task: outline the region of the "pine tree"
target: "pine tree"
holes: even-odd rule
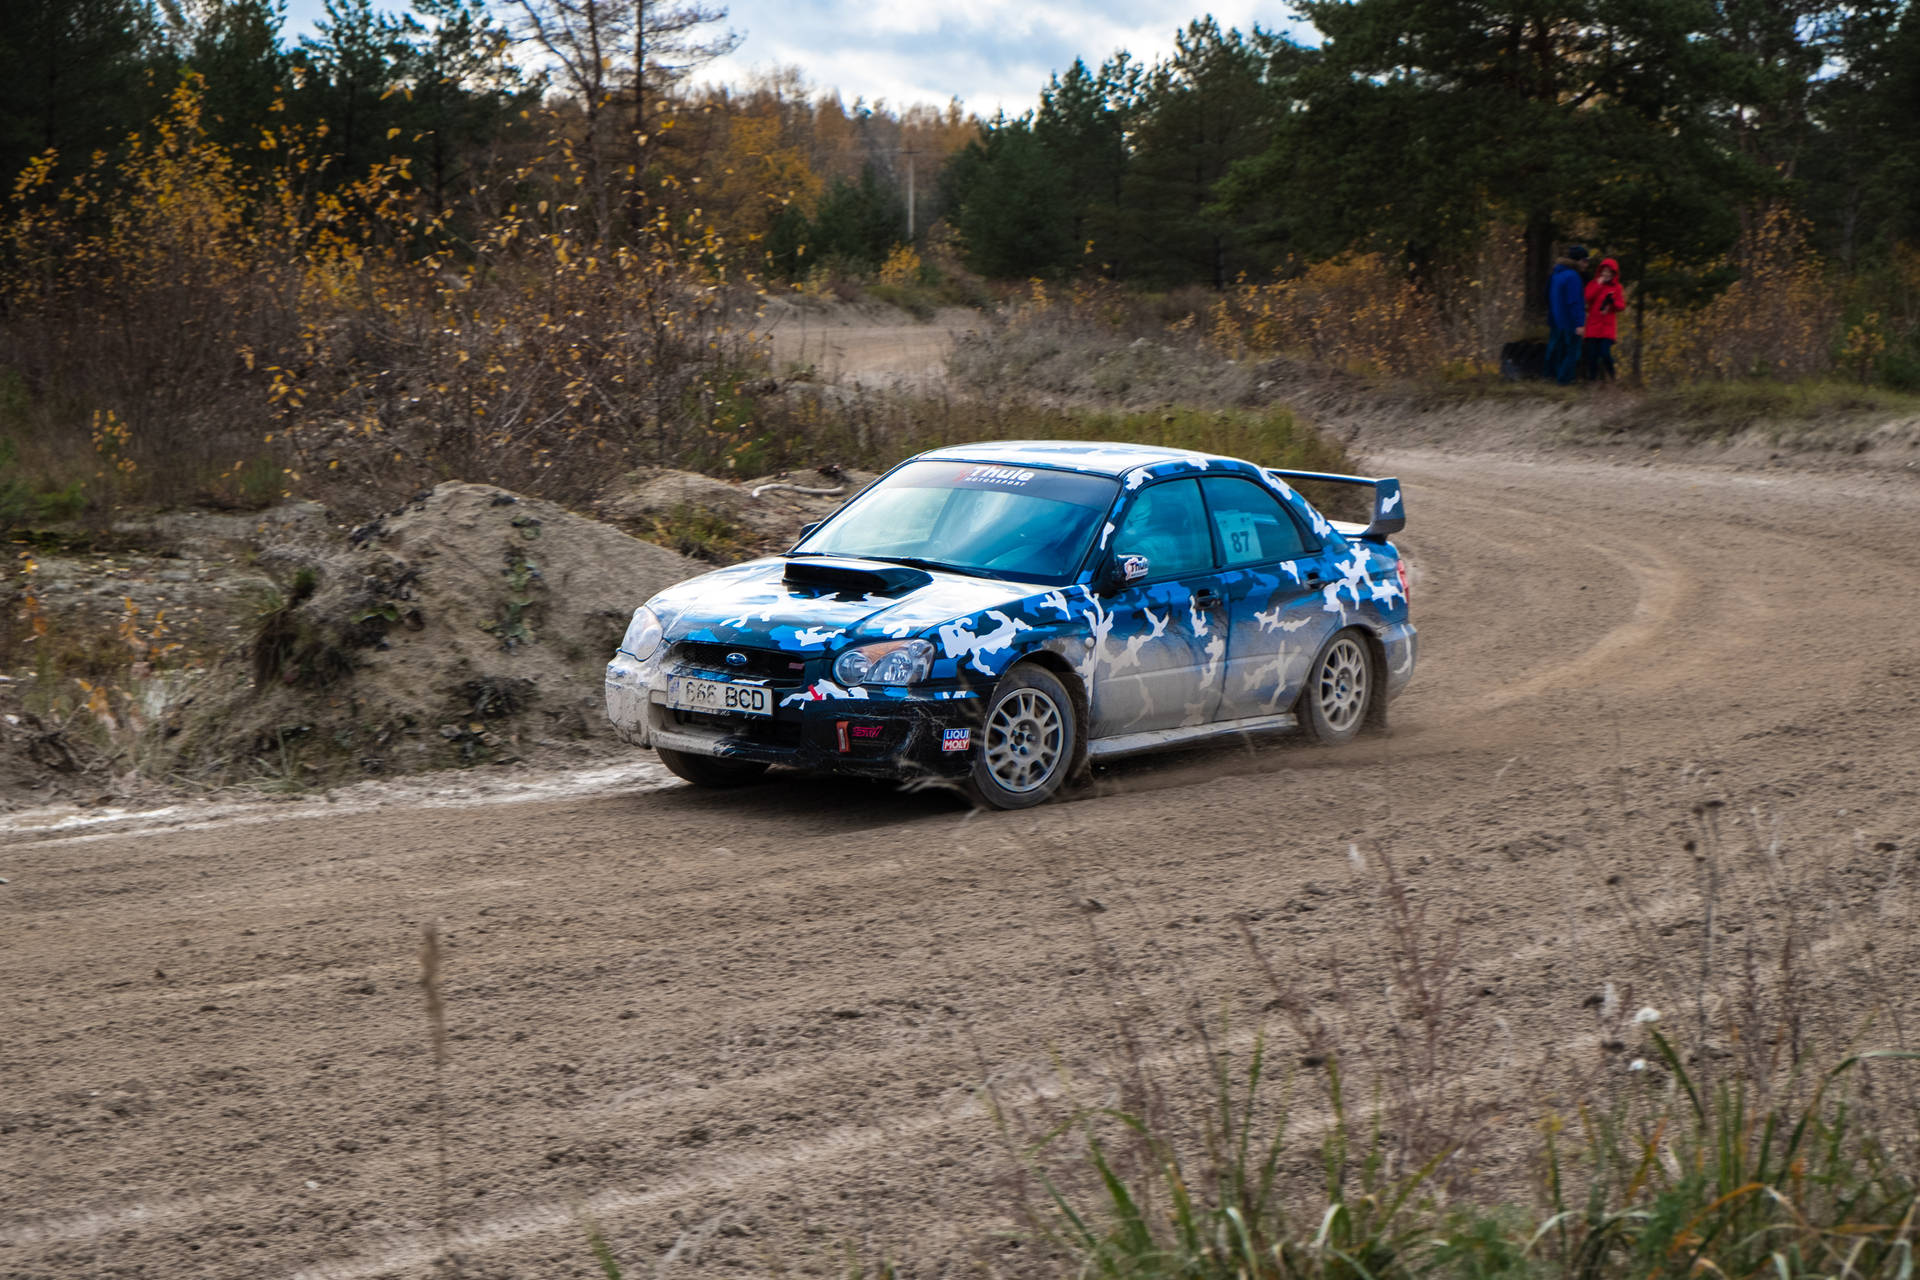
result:
[[[1257,155],[1272,136],[1275,106],[1267,84],[1268,50],[1274,38],[1256,29],[1251,39],[1206,17],[1177,34],[1174,55],[1152,69],[1141,92],[1133,138],[1133,153],[1124,178],[1119,250],[1130,275],[1166,283],[1199,282],[1223,289],[1240,271],[1255,265],[1239,218],[1216,205],[1216,188],[1236,164]]]
[[[1051,158],[1065,186],[1069,239],[1075,246],[1110,239],[1116,224],[1128,162],[1127,127],[1138,79],[1126,54],[1104,66],[1097,77],[1077,58],[1064,77],[1056,75],[1043,93],[1032,124],[1035,137]],[[1096,249],[1110,249],[1115,246],[1100,244]]]
[[[905,205],[890,185],[883,184],[874,165],[867,164],[857,184],[836,178],[821,199],[810,224],[809,258],[839,262],[861,273],[876,271],[891,247],[905,239]]]
[[[1077,247],[1072,237],[1071,203],[1065,179],[1053,156],[1036,135],[1030,114],[1009,121],[1003,114],[982,126],[980,136],[950,160],[942,174],[942,196],[971,268],[986,277],[1023,278],[1058,273],[1073,260]]]
[[[159,0],[177,73],[197,73],[205,83],[204,120],[210,136],[256,164],[272,164],[274,155],[258,146],[262,126],[272,118],[274,103],[280,100],[288,81],[289,58],[279,39],[285,18],[284,0]]]
[[[1757,164],[1722,164],[1719,157],[1733,148],[1717,109],[1734,100],[1758,73],[1758,60],[1719,38],[1720,14],[1710,0],[1545,0],[1302,0],[1299,9],[1325,37],[1316,56],[1303,60],[1290,92],[1298,107],[1281,120],[1271,147],[1225,184],[1226,207],[1259,218],[1269,236],[1313,257],[1356,246],[1397,252],[1420,270],[1463,252],[1495,220],[1524,227],[1527,308],[1536,321],[1544,317],[1546,283],[1557,244],[1622,176],[1618,165],[1637,155],[1711,166],[1729,203],[1767,180]],[[1698,168],[1672,177],[1683,187],[1702,176]]]
[[[51,150],[66,164],[83,163],[93,150],[113,146],[157,109],[163,89],[150,89],[147,72],[157,51],[159,29],[155,14],[145,0],[8,0],[5,19],[0,27],[0,137],[0,174],[8,184],[30,158]]]
[[[387,131],[397,128],[406,99],[401,94],[412,50],[407,23],[374,9],[371,0],[325,0],[323,17],[315,24],[316,35],[302,37],[294,57],[302,72],[298,100],[304,114],[327,123],[326,148],[339,159],[338,174],[357,175],[395,151]]]

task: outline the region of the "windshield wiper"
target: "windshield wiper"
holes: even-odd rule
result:
[[[970,576],[978,576],[980,571],[947,563],[918,557],[880,556],[863,556],[863,558],[927,570],[957,573]]]
[[[918,569],[953,573],[969,576],[996,576],[989,570],[972,568],[919,557],[820,551],[795,550],[781,553],[782,557],[787,559],[814,557],[834,559],[862,560],[901,565]]]

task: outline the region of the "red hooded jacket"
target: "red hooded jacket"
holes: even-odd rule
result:
[[[1584,337],[1591,339],[1617,339],[1617,314],[1624,310],[1626,303],[1624,291],[1619,282],[1619,268],[1616,260],[1608,258],[1602,260],[1593,280],[1586,285],[1585,294],[1587,313]],[[1604,282],[1600,279],[1600,270],[1612,269],[1612,281]]]

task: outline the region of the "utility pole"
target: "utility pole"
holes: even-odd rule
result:
[[[915,237],[915,175],[914,152],[910,148],[905,152],[908,163],[907,220],[907,240],[910,245]]]

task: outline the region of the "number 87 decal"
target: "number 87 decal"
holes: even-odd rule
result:
[[[1257,532],[1253,516],[1243,512],[1223,512],[1216,517],[1216,523],[1229,556],[1238,561],[1255,553],[1258,547]]]

